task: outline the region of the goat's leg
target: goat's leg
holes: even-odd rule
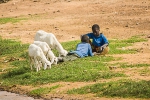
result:
[[[42,66],[42,62],[41,62],[40,58],[37,58],[38,62],[38,70],[40,70]]]
[[[51,59],[51,64],[55,63],[54,62],[54,58]]]
[[[32,70],[33,63],[34,63],[33,59],[30,57],[29,56],[30,68]]]
[[[56,56],[54,59],[54,64],[57,65],[58,59]]]
[[[39,63],[36,57],[34,57],[35,63],[35,67],[37,72],[39,71],[39,67],[38,69],[39,66]]]
[[[48,69],[47,68],[47,64],[45,62],[44,64],[44,70]]]
[[[51,65],[48,65],[48,69],[51,69]]]
[[[43,66],[41,61],[39,61],[39,71],[42,67]]]

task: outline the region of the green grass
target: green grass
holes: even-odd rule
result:
[[[96,62],[90,62],[91,57],[87,57],[89,58],[82,59],[78,59],[74,61],[61,63],[57,65],[52,66],[52,69],[43,71],[44,70],[42,70],[37,73],[34,71],[30,71],[28,61],[21,61],[23,62],[17,61],[13,62],[14,66],[21,66],[18,68],[14,68],[12,69],[8,72],[2,75],[1,77],[4,81],[6,80],[12,81],[11,82],[13,83],[8,83],[11,84],[20,84],[24,85],[33,84],[44,84],[52,82],[57,82],[61,81],[70,82],[83,82],[92,81],[96,81],[100,79],[109,79],[115,77],[125,77],[125,75],[121,73],[118,73],[112,72],[108,69],[107,65],[102,63],[107,61],[105,60],[112,59],[110,56],[110,58],[104,57],[101,58],[97,57],[93,57],[93,60],[97,60],[97,62],[99,58],[100,61],[95,63]],[[7,81],[6,81],[7,82],[3,84],[8,84]],[[16,65],[16,62],[20,62],[18,63]],[[20,64],[24,64],[25,65],[20,65]],[[23,81],[24,80],[26,81]]]
[[[146,67],[150,66],[150,64],[127,64],[123,63],[125,64],[120,64],[120,67],[123,68],[131,68],[135,67],[138,68],[142,67]]]
[[[150,66],[150,64],[146,64],[145,62],[144,64],[141,63],[141,64],[128,64],[128,63],[123,63],[123,62],[119,63],[118,62],[117,63],[111,64],[111,66],[118,66],[119,68],[142,68],[142,67],[145,67],[145,68]],[[118,58],[118,60],[120,60],[120,58]],[[117,58],[116,58],[117,59]]]
[[[22,21],[23,20],[27,20],[27,18],[0,18],[0,24],[12,23],[16,23]]]
[[[13,65],[17,67],[19,68],[19,67],[24,65],[24,63],[19,63],[21,62],[20,59],[25,59],[29,60],[28,59],[27,51],[29,44],[23,44],[20,42],[12,40],[4,39],[3,40],[0,36],[0,59],[4,59],[0,61],[0,71],[4,70],[3,69],[7,70],[9,67],[13,67],[12,66],[7,64],[10,62],[15,63],[17,63]],[[18,61],[16,60],[12,62],[13,61],[8,61],[12,58],[15,58],[20,60]],[[4,68],[3,68],[3,65],[9,65],[7,66]],[[4,58],[1,58],[2,57]],[[8,62],[5,62],[6,61]]]
[[[121,77],[123,78],[128,77],[123,73],[121,73],[110,70],[108,66],[110,66],[109,62],[114,60],[116,61],[122,59],[120,58],[114,58],[110,55],[111,56],[99,56],[80,58],[73,61],[71,61],[60,63],[56,65],[52,65],[52,68],[48,70],[44,70],[42,69],[38,72],[37,73],[35,69],[31,71],[28,56],[28,51],[27,51],[29,44],[22,44],[19,42],[13,40],[9,40],[0,38],[0,59],[9,59],[12,57],[19,58],[19,60],[11,61],[6,63],[10,66],[4,72],[3,74],[0,74],[0,86],[4,86],[8,87],[14,85],[33,85],[33,86],[51,83],[60,82],[95,82],[104,79],[109,79],[117,77]],[[109,54],[121,54],[136,53],[137,51],[133,49],[129,50],[125,50],[117,49],[123,47],[132,46],[135,42],[140,42],[145,41],[139,37],[133,38],[133,36],[131,41],[136,41],[134,42],[129,42],[131,39],[123,40],[109,40],[110,42],[110,50]],[[69,41],[71,42],[66,42],[62,43],[62,45],[66,50],[70,51],[75,49],[77,43],[81,42],[79,41]],[[40,88],[36,90],[32,90],[31,95],[41,96],[40,95],[47,93],[49,93],[45,91],[51,91],[51,89],[49,88]],[[137,84],[146,84],[147,86],[147,82],[143,81],[139,83],[135,82],[131,82],[131,83],[127,81],[127,84],[123,84],[122,82],[113,82],[108,84],[110,84],[118,86],[118,84],[122,84],[125,86],[130,84],[132,86],[133,84],[133,86]],[[120,67],[125,68],[126,68],[149,66],[149,64],[142,64],[132,65],[124,64],[120,64]],[[135,97],[131,95],[122,95],[110,94],[112,95],[105,94],[97,91],[97,94],[96,92],[94,93],[98,96],[115,96],[125,97],[129,96],[130,97]],[[146,93],[144,96],[143,92],[139,97],[146,98],[148,97]],[[142,70],[141,74],[143,73],[147,75],[150,73],[145,71],[147,70]],[[0,71],[2,71],[2,67],[4,63],[0,63]],[[54,52],[58,57],[58,54],[55,50]],[[113,88],[112,90],[111,90],[107,87],[109,91],[106,92],[113,91]],[[93,90],[96,90],[95,86],[93,86]],[[107,90],[104,86],[102,89]],[[143,90],[139,87],[140,90],[142,91]],[[119,87],[117,87],[120,92]],[[116,90],[114,89],[114,91],[118,91]],[[140,83],[143,82],[145,83]],[[81,92],[76,92],[79,93]]]
[[[26,52],[22,52],[28,49],[28,44],[21,44],[21,42],[18,42],[13,40],[3,39],[0,37],[0,56],[8,55],[12,56],[16,54],[21,54]]]
[[[145,68],[139,71],[141,76],[150,76],[150,72],[149,67],[145,67]]]
[[[141,42],[147,41],[148,40],[141,37],[144,35],[136,35],[138,36],[133,36],[130,38],[126,40],[122,40],[122,42],[128,43],[132,43]]]
[[[110,43],[109,48],[110,46],[110,50],[109,54],[130,54],[128,53],[132,54],[137,52],[137,50],[135,49],[123,50],[122,48],[129,46],[132,46],[134,44],[132,43],[141,42],[148,41],[148,40],[143,38],[140,36],[132,36],[131,38],[124,40],[118,40],[120,39],[113,40],[109,40],[109,45]]]
[[[53,86],[49,88],[50,87],[43,88],[41,87],[37,89],[35,89],[29,92],[29,95],[31,96],[35,96],[38,97],[36,96],[40,97],[42,95],[49,93],[53,90],[61,86],[57,85],[55,86]]]
[[[127,97],[134,98],[150,98],[150,81],[138,81],[138,82],[130,80],[119,80],[119,81],[104,83],[98,83],[93,85],[87,86],[77,89],[70,90],[69,89],[68,94],[86,94],[90,93],[95,94],[95,96],[101,97],[105,96],[106,97],[118,97],[129,98]]]

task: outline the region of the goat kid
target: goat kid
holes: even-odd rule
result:
[[[35,66],[37,73],[39,71],[42,66],[43,63],[44,67],[44,70],[48,68],[46,67],[51,68],[51,62],[47,60],[41,48],[34,44],[30,44],[29,49],[28,47],[28,51],[30,59],[30,66],[32,71],[32,67],[34,64],[34,68]]]
[[[54,54],[49,46],[46,42],[38,41],[34,41],[34,44],[40,47],[42,50],[47,59],[51,61],[51,64],[57,64],[58,60],[58,59]]]

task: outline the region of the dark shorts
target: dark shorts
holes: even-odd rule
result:
[[[80,58],[80,56],[79,56],[75,53],[68,53],[67,56],[66,56],[62,58],[63,62],[68,61],[72,61],[78,58]]]

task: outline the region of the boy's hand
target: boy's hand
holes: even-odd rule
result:
[[[93,51],[93,55],[96,55],[98,53],[94,52]]]
[[[95,55],[100,55],[100,53],[94,52],[92,53]]]
[[[98,53],[99,53],[103,52],[104,48],[102,45],[101,47],[99,47]]]
[[[102,50],[104,49],[102,45],[100,48],[100,51],[104,51]]]

